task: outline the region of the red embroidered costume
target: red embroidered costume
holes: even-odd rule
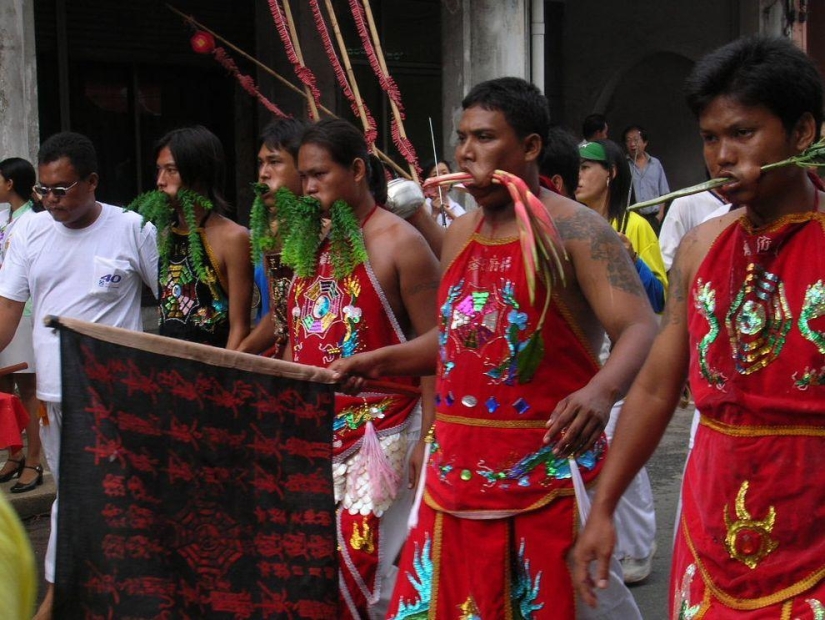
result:
[[[825,215],[812,212],[785,217],[762,229],[753,229],[744,217],[727,228],[717,239],[699,269],[691,291],[689,326],[692,361],[690,381],[702,419],[684,477],[683,512],[674,553],[671,586],[674,618],[822,619],[825,615],[825,488],[817,482],[825,464],[825,276]]]
[[[391,534],[380,527],[382,515],[390,508],[401,486],[407,453],[407,428],[419,398],[392,394],[367,392],[354,396],[336,394],[336,417],[334,425],[333,476],[337,509],[341,587],[340,618],[366,618],[368,607],[378,600],[381,586],[379,564],[385,552],[382,543],[384,538],[390,539]],[[333,277],[329,241],[325,240],[321,247],[317,274],[311,278],[295,278],[289,294],[290,324],[294,360],[300,363],[326,367],[336,359],[402,342],[406,340],[368,262],[357,266],[349,276],[339,279]],[[414,385],[418,382],[408,378],[392,378],[393,382]]]
[[[524,347],[539,325],[541,310],[529,303],[523,261],[518,239],[490,240],[475,234],[445,273],[439,292],[440,326],[434,442],[426,470],[426,485],[418,521],[405,546],[389,618],[502,618],[517,617],[558,618],[574,617],[573,588],[564,560],[577,528],[569,461],[552,456],[552,446],[542,444],[546,421],[560,399],[585,386],[598,370],[598,365],[560,301],[553,296],[541,332],[546,353],[530,382],[519,383],[519,359]],[[578,460],[585,481],[593,480],[601,464],[606,444],[603,435],[594,448]],[[544,289],[540,285],[535,299],[544,300]]]

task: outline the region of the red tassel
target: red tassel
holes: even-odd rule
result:
[[[241,74],[237,66],[222,47],[219,46],[214,49],[213,54],[216,60],[233,75],[245,91],[259,100],[264,107],[276,116],[283,118],[291,118],[291,115],[284,112],[260,93],[253,79],[249,76]]]

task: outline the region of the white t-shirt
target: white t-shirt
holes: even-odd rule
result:
[[[664,219],[659,236],[659,243],[666,270],[670,270],[677,249],[682,239],[687,232],[704,221],[707,215],[723,205],[724,201],[710,191],[700,193],[675,199],[671,204]]]
[[[158,257],[155,227],[148,223],[141,229],[141,216],[101,202],[102,210],[96,221],[84,229],[70,229],[55,221],[48,212],[38,213],[21,221],[6,254],[0,273],[0,296],[23,303],[31,296],[33,307],[33,339],[37,369],[37,397],[43,401],[61,402],[61,376],[59,348],[59,336],[55,330],[44,325],[42,320],[49,315],[62,316],[134,330],[142,330],[140,306],[142,283],[146,283],[157,297],[158,279],[157,273]]]

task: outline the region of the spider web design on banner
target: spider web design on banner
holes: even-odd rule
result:
[[[61,325],[63,412],[55,610],[55,618],[161,618],[176,619],[333,618],[337,616],[337,572],[331,461],[333,398],[332,386],[211,364],[169,354],[148,351],[84,335]],[[174,351],[180,344],[163,344],[159,348]],[[168,339],[136,334],[157,343]]]

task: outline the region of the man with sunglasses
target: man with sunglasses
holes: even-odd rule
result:
[[[157,297],[157,252],[155,227],[149,224],[142,227],[140,215],[96,201],[95,193],[98,185],[97,159],[94,147],[88,138],[77,133],[65,132],[53,136],[42,144],[38,158],[38,183],[33,189],[41,197],[45,212],[38,213],[23,222],[11,241],[0,274],[0,351],[7,346],[15,331],[27,299],[31,296],[34,329],[33,337],[37,369],[37,397],[45,404],[47,416],[42,422],[40,434],[49,467],[57,483],[62,420],[59,339],[55,331],[46,327],[42,319],[49,315],[65,316],[135,330],[142,329],[140,306],[142,287],[145,282]],[[52,617],[57,503],[56,499],[52,508],[52,528],[46,555],[45,574],[48,585],[47,594],[35,618],[41,620]]]

